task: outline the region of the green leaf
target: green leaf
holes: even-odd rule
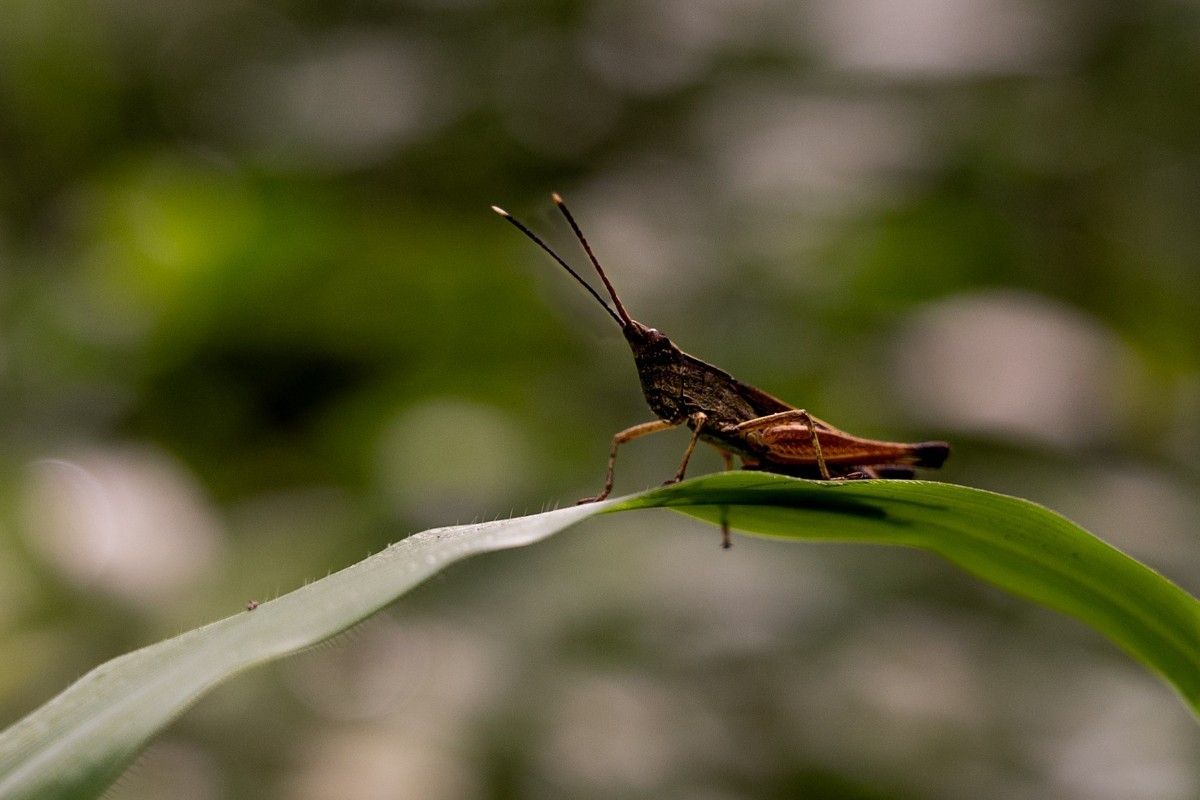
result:
[[[1028,501],[968,487],[921,481],[856,481],[835,483],[794,480],[766,474],[738,473],[705,478],[626,499],[614,508],[673,507],[706,520],[718,521],[722,502],[738,506],[730,512],[732,522],[741,529],[770,537],[900,545],[931,551],[1006,591],[1087,622],[1168,681],[1196,714],[1200,714],[1200,601],[1161,575],[1054,512]]]
[[[1169,581],[1053,512],[1023,500],[953,485],[912,481],[813,482],[760,473],[737,472],[715,475],[621,499],[496,522],[430,530],[408,538],[355,565],[248,611],[121,657],[100,666],[0,736],[0,796],[7,798],[74,798],[99,796],[151,738],[213,685],[246,668],[306,648],[354,625],[442,568],[469,555],[531,544],[598,513],[666,506],[713,522],[725,515],[738,529],[773,537],[902,545],[930,550],[999,587],[1087,622],[1165,678],[1195,711],[1200,713],[1200,603]]]

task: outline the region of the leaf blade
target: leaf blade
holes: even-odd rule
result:
[[[930,551],[1007,591],[1075,617],[1093,626],[1169,682],[1195,713],[1200,714],[1200,602],[1158,574],[1055,513],[1027,501],[954,485],[911,481],[818,482],[761,473],[736,472],[709,476],[621,499],[484,524],[437,529],[416,534],[367,559],[256,608],[112,660],[90,672],[57,697],[0,734],[0,796],[7,798],[95,798],[111,783],[151,737],[217,683],[249,667],[309,647],[361,621],[443,567],[474,554],[534,543],[599,513],[646,508],[668,508],[716,523],[726,513],[736,527],[759,535],[796,540],[830,540],[914,547]]]
[[[689,504],[691,499],[720,497],[739,507],[730,511],[733,525],[744,524],[755,533],[791,539],[832,539],[914,547],[935,553],[999,588],[1090,624],[1173,685],[1195,714],[1200,715],[1200,602],[1166,578],[1054,512],[1028,501],[967,487],[919,481],[800,482],[774,475],[742,475],[724,480],[714,493],[704,477],[685,485],[685,491],[697,493],[695,498],[651,492],[622,501],[620,508],[667,506],[713,522],[719,519],[718,507]],[[837,533],[824,536],[797,527],[787,513],[780,514],[780,489],[788,495],[787,502],[840,507]]]

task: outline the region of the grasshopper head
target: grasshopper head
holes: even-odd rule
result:
[[[631,318],[622,327],[622,331],[636,358],[641,359],[656,356],[662,358],[679,350],[667,336],[654,328],[646,326]]]
[[[651,345],[662,340],[667,340],[666,336],[656,329],[646,326],[631,318],[622,325],[622,330],[625,337],[633,347]]]

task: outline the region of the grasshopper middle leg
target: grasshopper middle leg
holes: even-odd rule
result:
[[[700,436],[702,429],[708,418],[703,412],[697,412],[688,417],[693,426],[693,434],[682,458],[680,466],[675,476],[663,483],[669,485],[682,481],[686,473],[686,470]]]

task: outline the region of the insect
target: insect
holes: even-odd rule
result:
[[[727,470],[732,469],[734,456],[740,457],[742,468],[815,479],[912,478],[917,467],[940,468],[950,451],[946,442],[899,443],[867,439],[847,433],[759,389],[742,382],[720,368],[687,354],[662,333],[631,318],[580,228],[558,193],[551,195],[591,262],[612,301],[612,306],[559,255],[526,226],[500,207],[491,207],[536,244],[578,281],[618,324],[631,349],[646,402],[658,419],[619,431],[612,440],[604,486],[598,495],[583,499],[580,503],[604,500],[612,491],[616,454],[621,445],[648,435],[685,425],[693,432],[676,474],[666,484],[682,481],[698,441],[703,441],[717,449]],[[722,548],[731,547],[727,522],[722,523]]]

